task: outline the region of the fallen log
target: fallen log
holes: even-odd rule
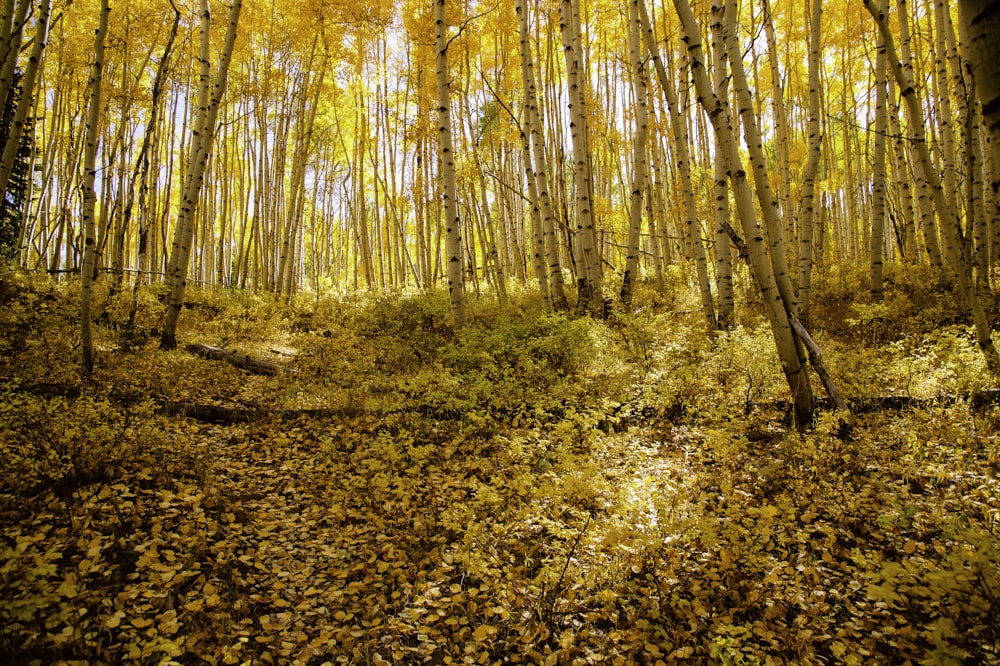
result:
[[[236,352],[205,344],[189,344],[184,348],[190,352],[207,359],[225,361],[236,367],[243,369],[253,374],[275,376],[283,370],[280,365]]]
[[[162,412],[168,415],[184,416],[202,422],[225,425],[251,422],[266,418],[275,418],[283,420],[291,420],[301,417],[324,418],[340,418],[360,416],[365,413],[363,409],[354,407],[299,409],[273,409],[250,407],[235,407],[219,405],[172,401],[164,401],[162,405]]]

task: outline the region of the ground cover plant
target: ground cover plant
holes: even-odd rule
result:
[[[949,664],[1000,662],[999,417],[969,325],[918,275],[900,272],[884,306],[858,300],[860,277],[829,271],[814,316],[828,364],[857,410],[858,427],[846,434],[834,412],[820,410],[813,428],[789,428],[787,398],[766,323],[743,311],[735,328],[709,340],[687,296],[665,297],[641,285],[631,309],[603,320],[544,313],[535,296],[515,292],[504,307],[489,298],[469,302],[468,325],[455,332],[446,294],[305,298],[290,305],[268,294],[196,290],[181,320],[179,339],[234,350],[281,365],[279,375],[254,375],[224,362],[155,346],[162,289],[145,290],[135,327],[125,328],[130,295],[98,295],[97,366],[90,382],[80,379],[76,327],[78,286],[7,273],[0,285],[0,659],[7,663],[274,664],[496,663]]]

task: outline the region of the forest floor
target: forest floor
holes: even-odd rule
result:
[[[162,311],[156,288],[142,292],[138,327],[124,328],[129,295],[101,296],[97,372],[90,382],[79,377],[77,288],[7,273],[0,286],[0,664],[291,664],[539,663],[904,664],[1000,663],[1000,409],[970,399],[992,385],[961,315],[919,275],[893,275],[895,290],[885,305],[854,301],[863,290],[849,274],[819,285],[815,334],[844,393],[858,408],[858,426],[848,435],[836,413],[819,410],[815,424],[801,433],[787,424],[784,386],[766,324],[741,312],[742,325],[710,341],[686,298],[661,296],[644,287],[635,313],[618,313],[606,322],[548,314],[527,294],[502,307],[485,298],[473,303],[467,328],[452,330],[445,296],[324,298],[286,306],[272,297],[235,292],[194,292],[181,317],[180,339],[239,351],[281,365],[278,375],[259,375],[182,350],[159,351],[150,332]]]

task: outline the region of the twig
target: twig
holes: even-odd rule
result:
[[[555,611],[555,605],[558,599],[558,595],[570,563],[575,551],[592,519],[592,514],[588,511],[587,520],[577,535],[575,540],[570,550],[567,554],[565,563],[560,575],[555,585],[552,590],[552,598],[545,620],[547,623],[547,618],[551,618]]]

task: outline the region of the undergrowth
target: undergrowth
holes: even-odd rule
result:
[[[0,282],[0,517],[0,658],[17,663],[521,663],[989,663],[1000,661],[1000,485],[1000,410],[970,408],[969,397],[990,385],[962,312],[918,271],[893,270],[886,304],[867,302],[860,273],[830,270],[818,281],[812,328],[848,400],[899,398],[893,407],[862,413],[852,437],[844,438],[835,414],[822,412],[808,432],[789,431],[783,381],[767,326],[749,312],[734,329],[709,339],[687,293],[663,295],[642,284],[632,312],[617,312],[606,322],[541,311],[536,297],[515,292],[510,305],[470,298],[469,324],[459,332],[450,323],[447,294],[303,298],[292,307],[269,295],[194,290],[181,319],[180,340],[218,345],[279,363],[287,369],[277,377],[252,376],[226,364],[156,347],[161,288],[142,290],[136,329],[122,333],[131,295],[99,293],[98,372],[89,384],[78,376],[75,285],[7,273]],[[167,414],[179,402],[248,410],[336,409],[335,415],[313,416],[277,411],[252,423],[208,424]]]

